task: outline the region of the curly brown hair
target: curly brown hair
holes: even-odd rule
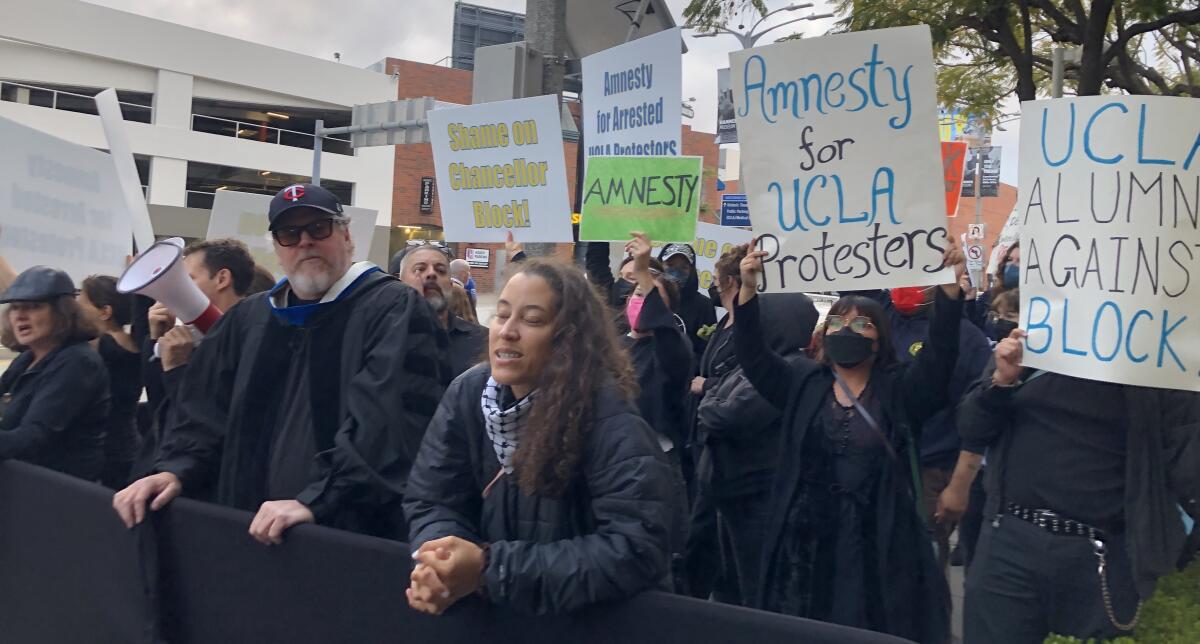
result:
[[[51,336],[59,345],[92,340],[100,335],[100,331],[87,317],[73,295],[61,295],[47,301],[54,319]],[[9,318],[9,306],[5,305],[0,311],[0,345],[16,352],[26,351],[27,347],[18,343]]]
[[[596,393],[604,387],[615,386],[620,394],[631,400],[636,396],[637,386],[633,368],[627,353],[621,346],[605,305],[578,268],[556,259],[530,259],[521,264],[517,272],[543,279],[555,295],[555,318],[550,353],[534,387],[538,393],[514,459],[520,489],[526,494],[555,498],[561,497],[574,477],[582,450],[584,434],[594,426]]]
[[[714,279],[718,279],[722,277],[728,277],[737,280],[740,284],[740,265],[742,261],[748,253],[748,245],[734,245],[717,259],[714,270]]]

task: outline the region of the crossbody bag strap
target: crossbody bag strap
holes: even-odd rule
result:
[[[852,403],[854,407],[881,440],[889,457],[898,468],[902,465],[890,441],[880,426],[862,404],[859,399],[850,389],[843,379],[834,370],[833,374],[836,382],[839,387]],[[911,438],[907,441],[910,471],[912,479],[912,490],[919,514],[924,518],[923,506],[920,502],[923,493],[914,442]]]

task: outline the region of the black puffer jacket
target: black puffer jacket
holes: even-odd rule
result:
[[[698,407],[698,420],[706,438],[706,446],[710,451],[713,462],[711,483],[714,495],[719,499],[728,499],[749,494],[768,493],[779,457],[781,413],[757,392],[739,365],[718,377],[717,384],[707,390]],[[802,293],[779,293],[759,296],[768,345],[791,366],[797,366],[811,340],[819,315],[811,299]]]
[[[560,499],[524,495],[512,476],[501,476],[485,498],[482,493],[501,468],[486,431],[480,401],[491,367],[479,364],[452,382],[429,426],[409,478],[404,506],[414,550],[427,541],[452,535],[478,543],[491,543],[484,578],[489,600],[530,614],[561,613],[602,601],[624,598],[664,582],[668,571],[669,466],[650,429],[631,406],[609,388],[596,393],[596,424],[585,436],[578,478]]]
[[[101,357],[84,340],[66,344],[52,351],[32,367],[33,353],[27,350],[14,359],[0,379],[0,392],[10,398],[0,420],[0,459],[16,458],[87,480],[96,480],[100,475],[104,460],[104,443],[110,408],[109,376]]]

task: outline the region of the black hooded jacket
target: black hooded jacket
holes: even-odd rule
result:
[[[25,351],[15,358],[0,379],[0,391],[9,398],[0,421],[0,459],[15,458],[87,480],[97,480],[104,462],[104,444],[110,409],[109,376],[100,355],[81,339],[65,344],[50,352],[33,366],[33,351]]]
[[[635,339],[627,335],[621,337],[623,344],[628,348],[635,369],[640,390],[637,401],[639,411],[648,424],[660,434],[669,438],[676,447],[682,447],[687,441],[687,399],[689,382],[693,372],[691,347],[677,325],[676,319],[662,298],[656,287],[646,297],[638,322],[638,331],[654,334]]]
[[[708,341],[700,335],[702,328],[716,323],[715,307],[709,298],[697,291],[699,283],[694,264],[686,283],[679,286],[680,302],[675,308],[685,327],[685,333],[691,345],[694,357],[694,364],[699,364]],[[585,265],[589,281],[606,297],[606,301],[615,311],[622,311],[631,288],[622,295],[620,281],[614,278],[609,261],[609,242],[588,242],[585,257]],[[627,324],[622,328],[621,318],[617,320],[622,332],[628,331]]]
[[[400,505],[409,471],[427,425],[444,390],[446,340],[424,298],[394,277],[377,271],[364,274],[355,290],[316,314],[303,326],[286,325],[272,312],[267,292],[250,296],[225,313],[192,355],[176,400],[179,413],[162,438],[156,470],[172,472],[182,480],[185,495],[216,480],[216,502],[254,512],[267,497],[267,473],[275,421],[287,396],[281,380],[298,364],[308,377],[310,408],[296,412],[310,416],[316,453],[309,466],[309,484],[295,498],[309,508],[319,524],[401,540],[406,534]]]
[[[698,420],[712,458],[711,488],[717,500],[727,500],[747,495],[768,493],[779,457],[781,418],[781,410],[773,406],[756,391],[740,366],[733,364],[731,369],[713,377],[716,384],[708,388],[698,407]],[[803,293],[780,293],[759,296],[768,346],[794,368],[803,357],[820,315],[810,298]]]
[[[529,614],[569,612],[597,602],[621,599],[663,583],[668,574],[668,528],[670,513],[670,467],[651,430],[630,404],[609,387],[595,393],[595,425],[583,435],[577,478],[560,499],[523,494],[512,475],[498,476],[501,466],[487,432],[480,400],[491,369],[485,364],[474,367],[451,383],[427,431],[409,478],[404,506],[414,550],[427,541],[453,535],[478,544],[490,543],[483,578],[489,600]]]

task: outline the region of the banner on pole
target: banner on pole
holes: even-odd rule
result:
[[[69,142],[0,117],[0,205],[0,252],[18,272],[35,265],[46,265],[66,271],[77,284],[91,274],[120,275],[132,250],[131,218],[112,158],[109,154]]]
[[[1084,378],[1133,385],[1200,391],[1200,208],[1200,102],[1187,98],[1139,96],[1089,96],[1022,103],[1020,173],[1021,325],[1028,333],[1023,365]]]
[[[606,156],[592,158],[587,167],[587,177],[584,185],[580,232],[580,241],[628,241],[631,230],[643,232],[652,240],[666,242],[689,242],[693,240],[699,211],[703,159],[698,156],[638,157]]]
[[[964,165],[966,160],[967,148],[966,142],[956,141],[941,141],[946,208],[947,217],[956,217],[964,178]]]
[[[717,70],[717,87],[718,91],[717,112],[717,144],[723,144],[738,143],[733,93],[730,83],[730,68],[725,68]]]
[[[681,154],[682,112],[680,100],[682,96],[682,70],[681,29],[672,28],[584,57],[582,63],[584,143],[588,160],[594,156],[672,156]]]
[[[435,165],[437,194],[441,209],[445,238],[454,242],[504,242],[509,231],[520,242],[573,242],[562,141],[561,120],[557,97],[548,95],[431,111],[427,113]]]
[[[732,79],[744,175],[755,232],[761,235],[766,256],[762,288],[767,291],[825,291],[930,285],[953,281],[953,273],[941,267],[947,240],[946,203],[936,198],[943,181],[931,39],[928,26],[920,25],[791,41],[730,53]]]
[[[1001,161],[1001,147],[995,146],[969,149],[964,170],[964,179],[961,192],[962,196],[974,197],[974,181],[977,163],[981,164],[980,185],[980,197],[998,197],[998,191]]]

